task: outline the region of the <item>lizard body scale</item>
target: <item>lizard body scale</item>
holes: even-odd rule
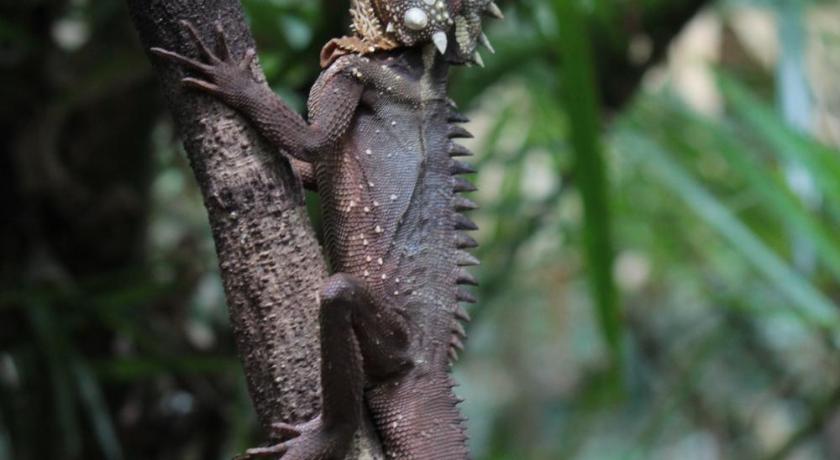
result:
[[[449,65],[473,61],[482,13],[497,15],[498,8],[488,0],[354,0],[353,13],[358,36],[331,41],[325,48],[321,63],[326,67],[310,93],[308,122],[291,110],[267,87],[251,78],[252,49],[240,62],[229,55],[221,29],[216,52],[206,47],[191,26],[185,23],[205,60],[199,61],[156,48],[153,52],[204,75],[204,79],[189,77],[183,83],[215,95],[247,117],[259,132],[288,156],[305,181],[320,194],[324,211],[325,245],[333,273],[319,292],[322,370],[322,415],[298,427],[278,422],[273,429],[279,444],[249,450],[246,455],[302,460],[341,459],[346,453],[367,404],[388,458],[415,460],[462,460],[468,458],[464,420],[459,412],[449,369],[465,337],[462,322],[470,318],[459,303],[476,301],[462,286],[477,283],[464,268],[479,262],[465,250],[475,246],[475,241],[464,233],[477,227],[461,213],[477,206],[459,193],[475,190],[461,175],[475,170],[454,158],[470,153],[452,140],[470,134],[457,124],[466,121],[446,95]]]

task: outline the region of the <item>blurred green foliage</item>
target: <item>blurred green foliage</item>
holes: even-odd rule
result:
[[[637,2],[522,1],[501,3],[508,19],[486,26],[497,53],[486,57],[487,69],[455,69],[451,95],[471,118],[478,175],[481,303],[474,309],[468,351],[455,369],[471,423],[472,449],[477,459],[840,459],[840,311],[840,236],[840,93],[834,79],[840,72],[840,9],[835,2],[649,0]],[[0,299],[0,459],[69,458],[227,458],[260,440],[233,348],[205,214],[190,171],[162,105],[156,105],[148,128],[129,138],[147,139],[148,174],[138,179],[140,224],[132,253],[95,266],[93,255],[66,254],[32,236],[25,245],[5,242]],[[23,3],[0,16],[1,66],[30,71],[0,92],[6,106],[48,88],[39,103],[73,115],[92,101],[113,98],[114,88],[155,93],[142,53],[123,31],[130,26],[118,0]],[[310,85],[317,76],[320,45],[347,28],[346,6],[325,0],[245,0],[270,85],[301,111]],[[31,213],[15,217],[38,200],[0,201],[10,223],[30,230]],[[3,162],[27,196],[24,162],[13,155]],[[111,242],[112,234],[90,225],[72,241]],[[115,154],[111,151],[89,150],[89,156]],[[63,152],[58,164],[77,158]]]

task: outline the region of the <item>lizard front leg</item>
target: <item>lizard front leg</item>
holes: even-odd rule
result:
[[[328,279],[320,293],[321,304],[320,323],[322,399],[322,414],[317,418],[298,427],[282,423],[274,425],[276,437],[282,442],[274,446],[248,450],[243,458],[282,456],[283,460],[338,460],[344,458],[354,434],[361,422],[365,384],[372,382],[379,382],[396,376],[410,367],[407,351],[409,342],[408,330],[402,317],[374,299],[363,281],[345,274],[337,274]]]
[[[251,71],[251,65],[256,53],[250,48],[241,60],[235,59],[231,54],[221,26],[217,26],[217,48],[214,52],[201,40],[195,28],[189,22],[182,22],[202,56],[201,61],[159,48],[150,49],[154,54],[181,65],[204,78],[187,77],[182,80],[184,85],[213,95],[245,116],[266,139],[293,158],[308,163],[317,162],[330,146],[336,144],[343,135],[350,123],[359,101],[363,86],[351,76],[341,73],[337,74],[329,84],[330,99],[323,102],[324,109],[313,115],[311,122],[305,120],[288,106],[266,85],[256,81]],[[299,172],[312,171],[301,167],[300,162],[292,162]],[[304,173],[304,183],[308,179]]]

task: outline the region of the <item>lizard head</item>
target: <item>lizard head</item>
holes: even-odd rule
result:
[[[481,58],[477,51],[478,44],[482,44],[492,51],[489,42],[482,32],[481,25],[483,15],[490,15],[501,19],[503,16],[497,5],[491,0],[354,0],[354,23],[357,34],[364,38],[375,36],[380,41],[385,40],[399,45],[412,47],[433,43],[436,47],[449,61],[457,64],[472,63],[482,64]]]

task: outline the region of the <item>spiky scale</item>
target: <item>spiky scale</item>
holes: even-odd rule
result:
[[[464,351],[464,345],[462,341],[457,336],[453,336],[450,342],[450,345],[460,351]]]
[[[433,34],[433,41],[438,50],[441,54],[445,54],[448,47],[448,39],[446,33],[442,31],[438,31]]]
[[[478,226],[471,220],[465,216],[461,214],[455,214],[454,216],[455,230],[462,230],[473,231],[478,230]]]
[[[473,294],[465,289],[459,288],[456,291],[456,299],[459,301],[473,304],[477,302],[477,300]]]
[[[456,251],[456,261],[457,265],[463,267],[480,265],[480,261],[476,257],[469,253],[465,251]]]
[[[460,305],[456,305],[455,313],[455,317],[459,320],[465,322],[471,322],[471,317],[464,307]]]
[[[479,67],[484,68],[485,64],[482,57],[478,51],[475,51],[473,56],[473,60]]]
[[[487,5],[486,10],[486,12],[492,16],[498,19],[504,19],[504,15],[501,10],[495,2],[491,2]]]
[[[451,362],[456,362],[459,358],[457,350],[454,348],[450,347],[448,351],[448,354]]]
[[[460,268],[457,270],[456,281],[457,284],[464,284],[469,285],[476,286],[479,284],[475,278],[469,271],[464,268]]]
[[[453,178],[454,191],[459,193],[464,192],[473,192],[477,190],[474,184],[462,178],[458,177]]]
[[[489,39],[483,32],[479,36],[479,43],[486,48],[493,54],[496,52]]]
[[[465,233],[457,232],[455,238],[456,248],[461,249],[467,249],[476,248],[478,245],[477,241],[468,235],[464,234]]]
[[[466,323],[472,322],[472,317],[464,306],[456,303],[455,306],[455,318]]]
[[[453,321],[453,333],[463,338],[467,337],[466,336],[466,332],[461,322],[456,320],[457,321]]]
[[[449,125],[449,131],[447,135],[449,139],[464,138],[473,138],[474,136],[468,131],[464,128],[458,125]]]
[[[456,211],[469,211],[474,210],[479,208],[478,204],[464,197],[460,196],[455,196],[453,200],[453,206]]]
[[[450,110],[449,112],[447,121],[451,123],[466,123],[470,121],[466,116],[459,112],[455,110]]]
[[[452,157],[460,157],[473,156],[473,153],[467,148],[457,143],[452,142],[449,151],[449,155]]]
[[[453,160],[452,164],[450,168],[450,173],[453,175],[457,175],[472,174],[477,172],[474,166],[470,165],[470,164],[454,160]]]

